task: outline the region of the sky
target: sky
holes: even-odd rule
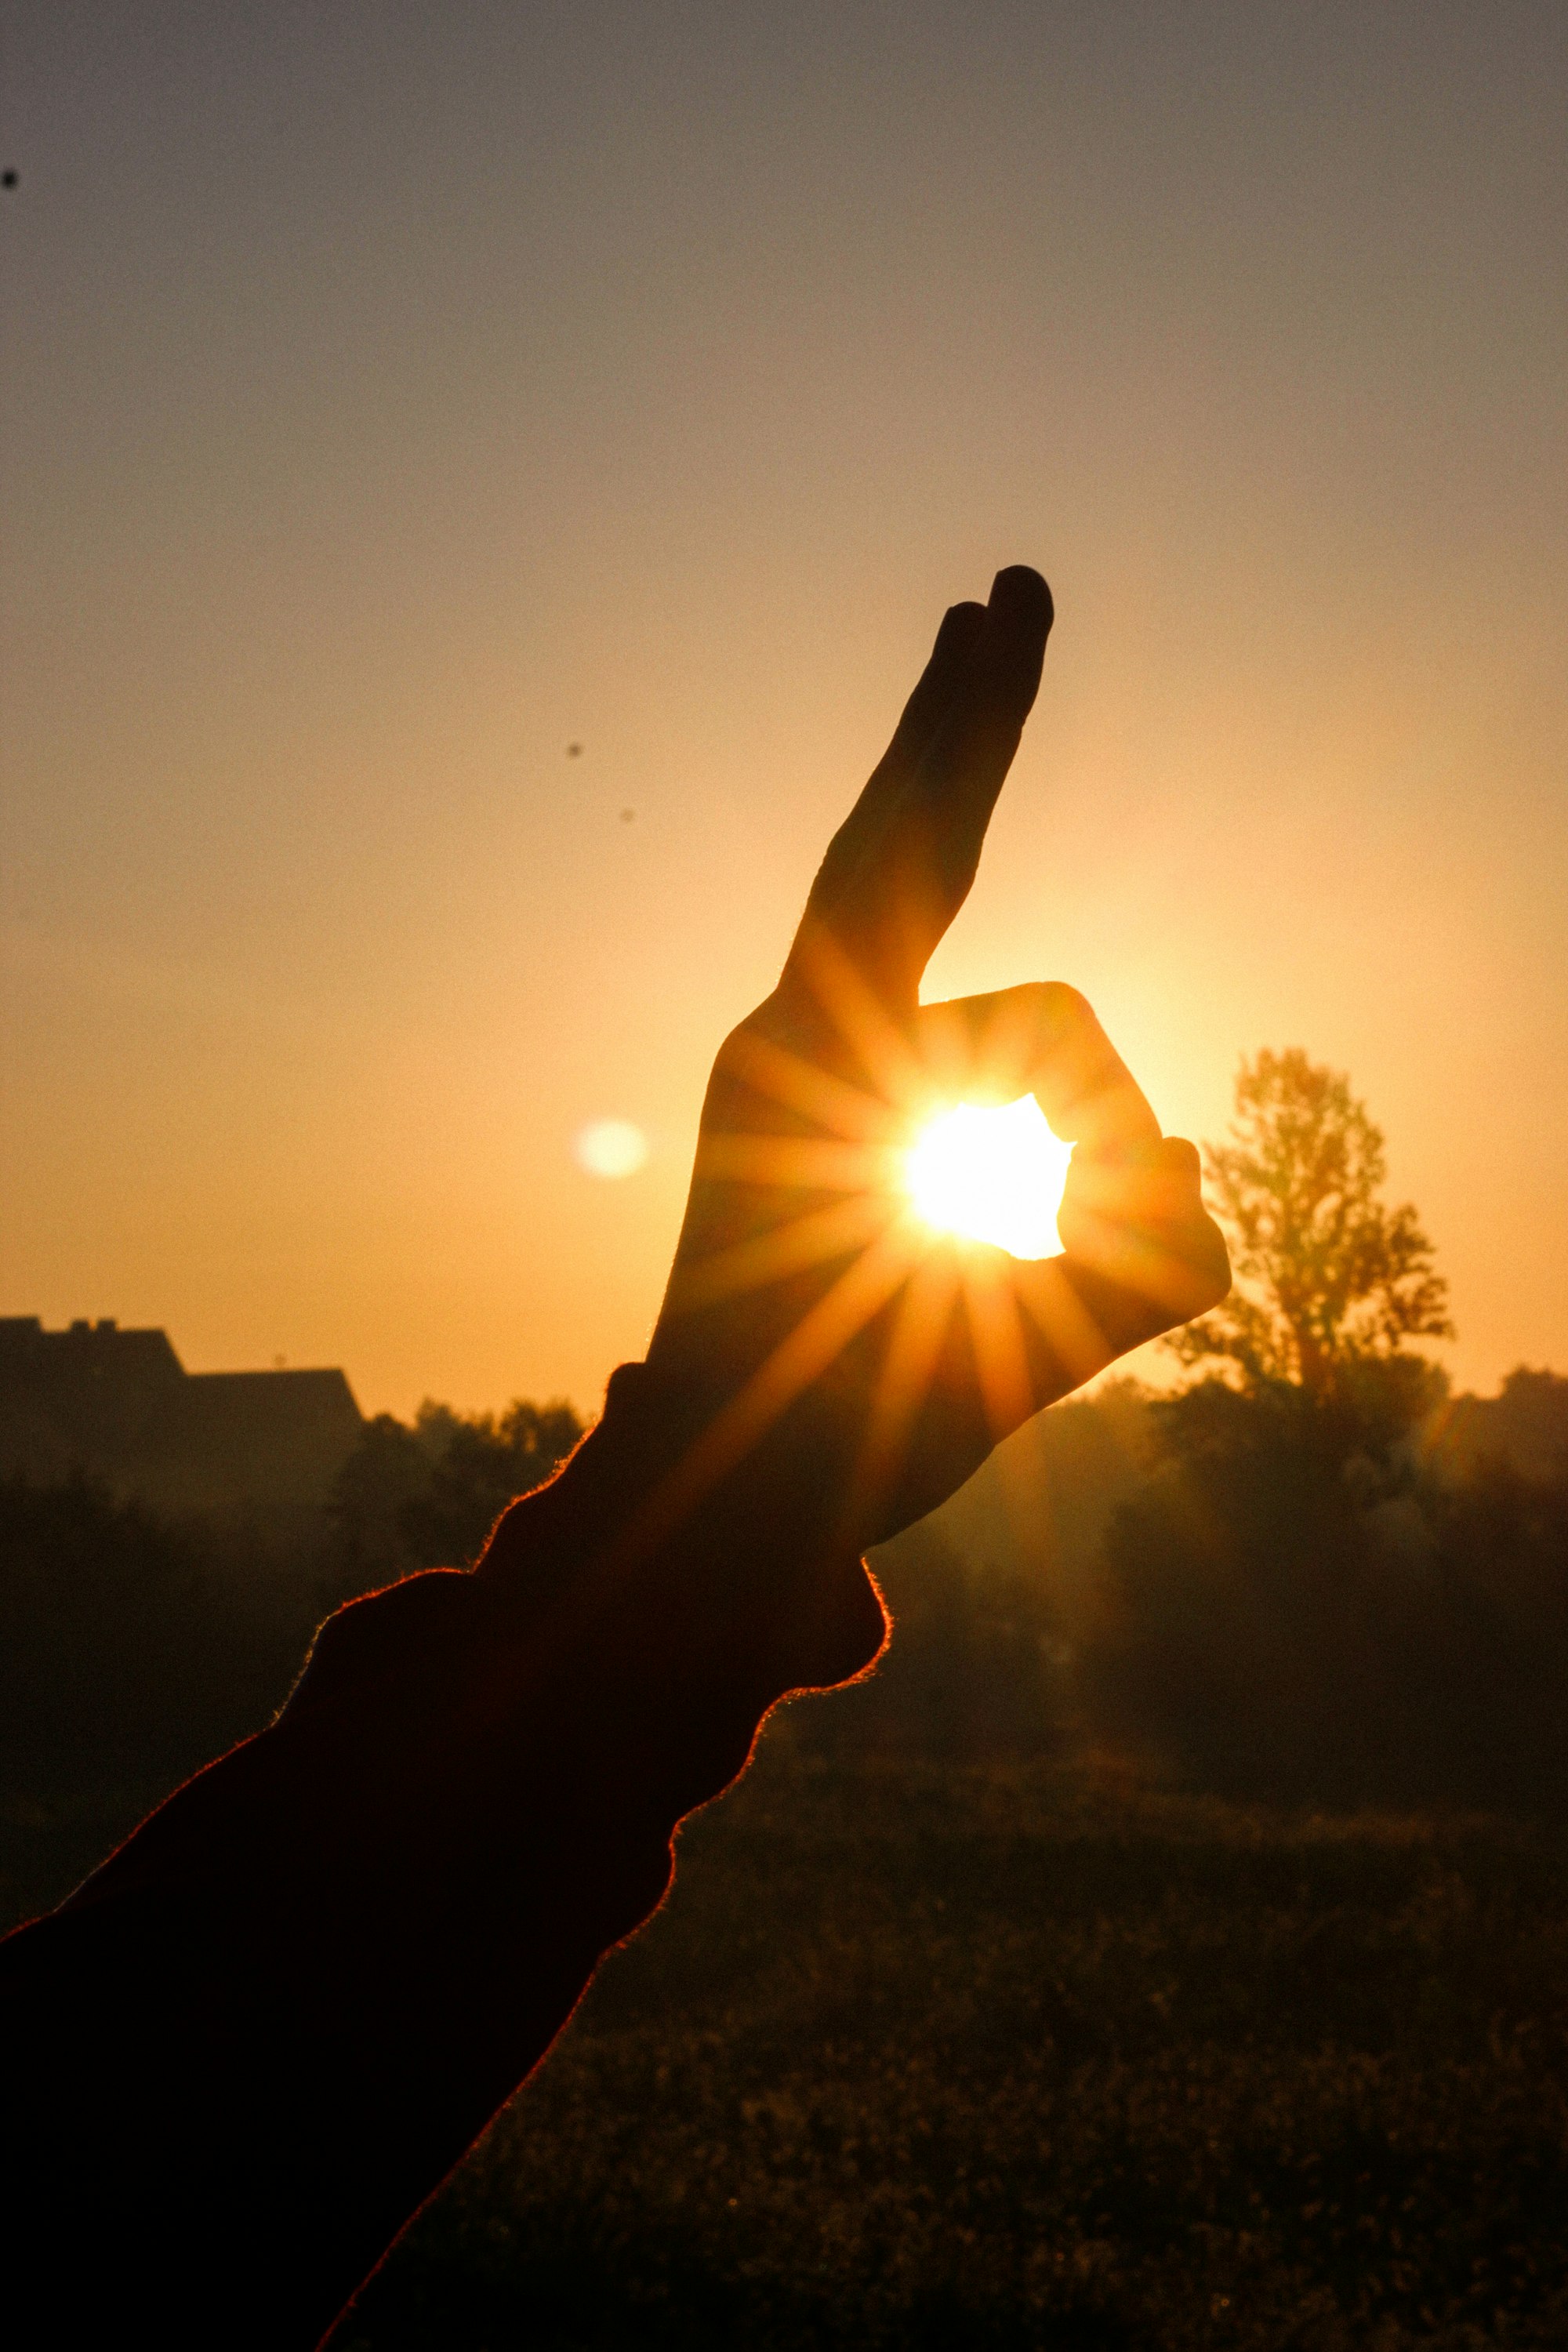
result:
[[[191,1369],[341,1363],[366,1411],[564,1395],[593,1411],[609,1369],[644,1349],[679,1222],[706,1068],[723,1033],[772,986],[820,851],[881,749],[944,607],[1017,561],[1047,573],[1058,610],[1041,696],[968,905],[928,974],[927,996],[1058,977],[1086,991],[1171,1131],[1221,1136],[1238,1055],[1293,1044],[1349,1074],[1386,1135],[1392,1197],[1415,1202],[1453,1287],[1455,1381],[1486,1391],[1520,1360],[1568,1370],[1568,11],[1549,5],[1120,5],[447,0],[0,0],[0,1311],[164,1325]],[[616,1180],[586,1171],[574,1139],[605,1118],[638,1126],[648,1158]]]

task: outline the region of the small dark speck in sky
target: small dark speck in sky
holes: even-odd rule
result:
[[[572,740],[566,747],[566,756],[572,760],[580,757],[584,748],[581,742]]]
[[[620,821],[624,824],[631,823],[635,818],[636,813],[634,809],[628,807],[623,809],[620,813]]]
[[[15,169],[5,168],[0,174],[0,185],[7,189],[15,188],[18,183],[18,174]]]

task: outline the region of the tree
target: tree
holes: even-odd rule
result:
[[[582,1438],[584,1427],[571,1405],[560,1400],[540,1406],[520,1399],[500,1414],[461,1414],[446,1404],[426,1400],[412,1428],[387,1413],[370,1421],[338,1478],[329,1507],[333,1599],[427,1566],[468,1564],[477,1558],[495,1522],[511,1500],[542,1484]]]
[[[1148,1475],[1111,1518],[1101,1555],[1097,1612],[1078,1645],[1077,1692],[1095,1735],[1212,1791],[1305,1803],[1494,1806],[1553,1812],[1568,1790],[1568,1727],[1561,1699],[1567,1658],[1568,1381],[1520,1370],[1499,1400],[1463,1399],[1435,1448],[1407,1442],[1443,1387],[1439,1371],[1409,1343],[1447,1334],[1447,1291],[1413,1206],[1384,1204],[1384,1139],[1343,1076],[1293,1049],[1242,1062],[1230,1141],[1205,1152],[1210,1207],[1227,1229],[1238,1291],[1177,1340],[1177,1353],[1208,1376],[1147,1404]]]
[[[1410,1203],[1389,1209],[1377,1198],[1386,1179],[1384,1137],[1350,1089],[1347,1075],[1311,1062],[1300,1048],[1244,1058],[1237,1077],[1231,1142],[1205,1148],[1209,1205],[1226,1232],[1237,1286],[1226,1301],[1165,1343],[1187,1364],[1212,1363],[1235,1384],[1252,1391],[1284,1383],[1323,1403],[1342,1399],[1369,1366],[1405,1374],[1413,1394],[1430,1385],[1432,1368],[1405,1346],[1411,1339],[1451,1337],[1446,1281],[1435,1271],[1433,1247]]]
[[[319,1615],[309,1572],[259,1574],[226,1529],[163,1520],[139,1501],[117,1499],[106,1486],[78,1475],[57,1486],[38,1486],[20,1477],[0,1481],[0,1785],[18,1808],[81,1803],[89,1819],[100,1802],[128,1829],[148,1801],[234,1741],[261,1727],[286,1696]],[[0,1824],[0,1845],[24,1822],[19,1817]]]
[[[463,1414],[428,1399],[419,1407],[414,1433],[431,1467],[425,1489],[411,1497],[403,1514],[402,1531],[417,1565],[467,1564],[479,1557],[496,1520],[514,1499],[544,1483],[581,1440],[584,1427],[569,1403],[557,1400],[542,1406],[517,1399],[500,1414]]]

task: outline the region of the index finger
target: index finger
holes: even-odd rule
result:
[[[997,573],[987,606],[957,605],[945,617],[933,653],[885,756],[831,844],[813,887],[784,977],[809,980],[813,935],[826,929],[888,1005],[912,1011],[926,963],[972,886],[989,819],[1036,696],[1053,611],[1049,591],[1040,574],[1019,565]]]
[[[1032,983],[996,992],[944,1002],[921,1009],[916,1020],[916,1049],[933,1088],[967,1100],[1005,1103],[1032,1092],[1054,1131],[1064,1140],[1081,1143],[1091,1155],[1158,1144],[1163,1133],[1152,1108],[1083,995],[1064,983]]]

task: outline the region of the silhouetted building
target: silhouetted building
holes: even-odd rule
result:
[[[63,1331],[45,1330],[38,1317],[0,1318],[0,1472],[53,1485],[78,1472],[102,1478],[117,1491],[170,1513],[289,1512],[321,1507],[364,1424],[343,1371],[335,1369],[188,1374],[163,1329],[120,1329],[112,1320],[75,1322]]]

